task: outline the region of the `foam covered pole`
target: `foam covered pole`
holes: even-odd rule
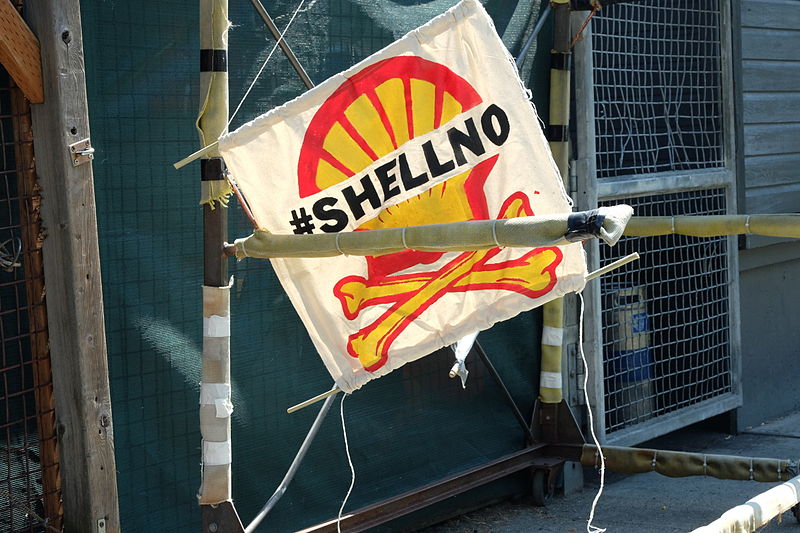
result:
[[[756,496],[748,501],[725,512],[716,521],[696,529],[691,533],[750,533],[767,524],[774,518],[791,509],[800,503],[800,476],[797,476]]]
[[[214,205],[214,201],[223,203],[229,189],[224,174],[224,164],[218,153],[210,152],[201,159],[201,198],[204,214],[203,356],[199,414],[202,440],[202,477],[198,497],[201,505],[214,505],[231,500],[231,416],[232,410],[230,380],[230,283],[227,274],[227,258],[221,253],[227,230],[227,210]],[[197,125],[202,146],[207,146],[227,130],[228,112],[227,38],[228,25],[228,0],[200,0],[200,76],[201,102]]]

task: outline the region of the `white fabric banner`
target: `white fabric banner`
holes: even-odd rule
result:
[[[570,204],[535,113],[511,59],[482,6],[476,0],[465,0],[429,23],[298,98],[259,117],[220,139],[219,148],[260,228],[279,234],[355,231],[447,222],[569,212]],[[378,257],[339,257],[320,259],[272,259],[272,264],[336,384],[346,392],[467,335],[583,287],[586,266],[580,243],[567,246],[532,249],[507,249],[443,254],[410,250]]]

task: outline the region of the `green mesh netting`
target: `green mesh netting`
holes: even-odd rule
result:
[[[126,532],[198,530],[200,515],[195,496],[199,485],[200,441],[198,419],[201,337],[202,219],[198,201],[199,164],[175,173],[170,164],[198,148],[194,120],[198,103],[198,16],[196,3],[174,0],[127,2],[84,0],[82,5],[92,139],[97,152],[94,164],[122,527]],[[496,386],[477,360],[468,360],[470,375],[467,390],[446,376],[453,358],[444,350],[365,386],[344,404],[357,482],[347,509],[351,510],[518,450],[523,444],[522,433]],[[233,471],[234,500],[245,524],[275,489],[310,426],[318,406],[287,416],[286,407],[330,388],[331,381],[267,261],[247,260],[230,266],[236,281],[232,292]],[[299,15],[286,37],[316,83],[344,69],[456,3],[452,0],[321,0]],[[259,529],[273,532],[300,529],[334,516],[349,486],[349,470],[344,453],[337,402],[290,489]],[[535,311],[499,325],[479,338],[522,408],[529,413],[537,391],[540,317]],[[274,44],[249,1],[231,2],[230,68],[232,109]],[[233,127],[301,93],[304,89],[286,61],[276,54],[234,122]],[[385,531],[411,528],[525,489],[523,474],[478,490],[384,526]],[[538,16],[539,1],[491,1],[485,3],[507,45],[514,53]],[[523,71],[539,73],[530,80],[538,107],[542,110],[548,47],[545,43]],[[277,1],[264,4],[283,29],[296,2]],[[250,229],[238,206],[231,205],[231,238],[248,234]]]

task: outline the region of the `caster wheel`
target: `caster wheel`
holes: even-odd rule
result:
[[[535,470],[532,477],[532,495],[533,505],[541,507],[546,505],[547,501],[551,498],[552,494],[548,482],[549,472],[546,470]]]

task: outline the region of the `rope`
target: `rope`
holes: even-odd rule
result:
[[[235,110],[231,115],[227,125],[229,127],[242,106],[245,100],[249,95],[276,50],[279,46],[285,35],[303,6],[306,0],[301,0],[284,30],[280,35],[280,38],[275,43],[264,62],[250,84]]]
[[[585,306],[582,292],[578,293],[580,301],[579,333],[578,346],[579,351],[584,368],[584,397],[586,404],[588,416],[588,423],[592,439],[595,445],[596,453],[599,453],[600,461],[600,486],[598,492],[593,500],[587,524],[587,533],[603,533],[607,529],[597,527],[592,524],[596,508],[604,488],[605,478],[605,458],[602,452],[600,444],[594,429],[593,418],[593,414],[588,392],[588,378],[589,376],[588,365],[583,348],[583,323]]]
[[[344,401],[348,394],[343,394],[340,406],[340,413],[346,454],[351,473],[351,481],[346,495],[339,510],[337,520],[337,529],[338,533],[341,533],[341,521],[344,508],[352,492],[354,485],[356,476],[350,452],[345,422],[344,407]]]

